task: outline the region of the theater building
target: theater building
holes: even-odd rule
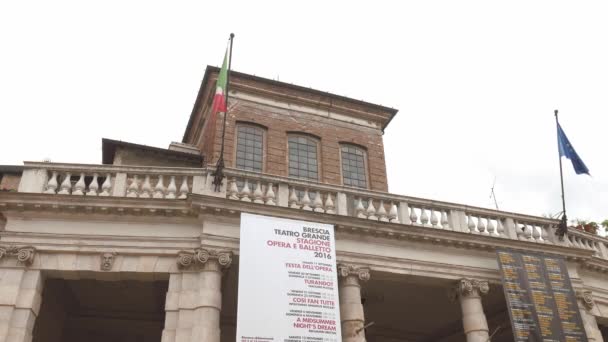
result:
[[[235,72],[231,73],[229,109],[226,122],[225,146],[226,178],[218,192],[212,184],[214,168],[221,149],[222,117],[209,121],[218,69],[208,66],[181,143],[173,143],[166,149],[104,139],[101,165],[24,161],[22,166],[0,166],[0,318],[0,341],[69,342],[134,341],[138,342],[235,341],[236,333],[240,214],[246,213],[324,223],[335,226],[342,340],[350,342],[452,342],[514,341],[495,250],[502,248],[562,256],[566,261],[589,341],[602,341],[608,330],[608,251],[606,238],[571,229],[562,242],[554,234],[557,220],[389,193],[382,134],[398,110],[298,86]]]

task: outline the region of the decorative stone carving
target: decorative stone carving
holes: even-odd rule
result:
[[[367,267],[358,267],[353,265],[339,264],[338,267],[338,272],[340,277],[357,276],[359,280],[364,281],[368,281],[370,278],[370,269]]]
[[[592,295],[592,291],[586,290],[578,290],[580,291],[576,291],[576,296],[577,298],[585,308],[585,309],[589,311],[593,309],[594,305],[594,300]]]
[[[187,268],[194,264],[204,264],[210,260],[216,260],[222,268],[227,268],[231,265],[232,261],[232,252],[228,251],[224,251],[210,250],[201,248],[191,251],[182,251],[178,252],[177,263],[179,268]]]
[[[463,278],[457,282],[454,288],[450,291],[449,296],[452,301],[456,301],[457,297],[465,297],[473,295],[486,295],[489,291],[489,282],[485,281],[474,279]]]
[[[103,271],[111,271],[111,270],[113,266],[114,260],[117,253],[115,252],[106,252],[102,253],[100,258],[101,260],[100,269]]]
[[[23,263],[28,266],[32,264],[34,257],[35,252],[35,248],[31,246],[20,246],[22,247],[14,246],[0,246],[0,259],[6,256],[15,256],[19,262]]]

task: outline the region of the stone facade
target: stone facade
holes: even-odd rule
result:
[[[135,341],[142,342],[235,341],[236,332],[240,213],[252,213],[335,225],[340,312],[343,341],[405,342],[513,341],[495,251],[509,249],[562,256],[567,260],[569,275],[579,294],[579,303],[589,341],[602,341],[608,321],[608,239],[582,232],[570,230],[562,241],[555,237],[556,220],[386,193],[381,131],[390,118],[387,109],[312,91],[287,88],[282,84],[265,81],[263,92],[256,89],[261,81],[243,77],[236,88],[229,128],[238,120],[261,122],[263,115],[271,115],[267,121],[268,153],[277,148],[262,174],[228,167],[219,193],[212,188],[214,167],[153,166],[149,165],[88,165],[26,162],[16,192],[0,192],[0,337],[0,341],[68,342]],[[285,147],[284,132],[294,129],[319,136],[322,141],[322,183],[286,177],[280,157]],[[379,163],[370,190],[342,187],[330,149],[343,140],[366,146],[370,164]],[[198,142],[203,120],[195,109],[184,140]],[[328,107],[331,102],[342,116],[324,119],[317,111]],[[288,97],[298,113],[280,107]],[[325,120],[340,123],[335,127],[323,127]],[[266,96],[264,103],[253,104],[254,97]],[[205,91],[197,102],[208,103]]]

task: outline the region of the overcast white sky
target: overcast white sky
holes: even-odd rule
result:
[[[0,9],[0,164],[21,164],[23,160],[83,163],[101,163],[101,137],[162,147],[181,140],[206,64],[220,65],[230,31],[236,34],[232,69],[398,108],[399,112],[386,131],[385,140],[390,192],[493,208],[489,195],[495,177],[499,209],[538,215],[561,212],[554,109],[559,109],[561,125],[594,177],[576,176],[568,160],[564,160],[566,199],[570,218],[602,220],[608,218],[608,119],[608,1],[442,1],[356,2],[302,1],[298,2],[222,1],[121,1],[2,1]]]

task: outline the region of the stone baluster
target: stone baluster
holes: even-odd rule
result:
[[[58,185],[57,177],[58,177],[57,171],[52,171],[52,175],[47,184],[46,183],[46,188],[44,192],[44,193],[49,194],[56,194]]]
[[[389,221],[392,223],[400,223],[398,215],[398,209],[396,204],[392,202],[390,204],[390,209],[388,215]]]
[[[477,233],[476,226],[474,221],[470,214],[467,214],[467,227],[470,233]]]
[[[366,215],[368,219],[373,220],[378,220],[378,218],[376,215],[376,209],[373,203],[373,199],[369,197],[368,202],[368,206],[366,210]]]
[[[524,238],[527,240],[531,240],[532,238],[532,227],[529,225],[524,223],[523,226],[524,230]]]
[[[89,189],[86,194],[86,195],[91,196],[97,196],[99,188],[98,179],[98,173],[94,173],[93,176],[91,183],[89,185]]]
[[[315,194],[315,199],[314,197],[313,204],[314,212],[319,212],[323,213],[325,211],[323,207],[323,203],[322,196],[319,190],[317,190]]]
[[[539,228],[535,225],[531,225],[532,232],[532,236],[535,242],[540,242],[541,232],[540,234]]]
[[[597,342],[603,342],[603,338],[600,330],[597,323],[595,315],[595,311],[597,311],[592,293],[591,291],[585,290],[579,290],[575,292],[578,302],[579,309],[588,341]]]
[[[186,199],[188,195],[189,191],[188,180],[188,176],[183,176],[181,185],[180,186],[178,199]]]
[[[264,197],[265,197],[265,204],[270,205],[276,205],[276,201],[275,200],[276,196],[273,187],[273,183],[268,183],[266,193]]]
[[[312,207],[310,207],[311,200],[310,200],[308,188],[305,188],[303,196],[301,201],[302,205],[302,209],[307,211],[311,211],[313,210]]]
[[[230,183],[230,185],[228,189],[228,198],[234,200],[239,200],[239,192],[236,178],[234,177],[233,177]]]
[[[567,234],[569,245],[570,247],[579,248],[580,248],[576,239],[576,236],[573,234]]]
[[[245,178],[243,187],[240,193],[241,199],[241,201],[250,202],[251,202],[251,191],[249,187],[248,180],[246,179]]]
[[[178,196],[176,195],[177,191],[177,187],[175,181],[175,176],[170,176],[170,180],[169,184],[167,188],[167,193],[165,197],[165,198],[170,199],[174,199]]]
[[[300,207],[300,205],[298,203],[298,198],[297,193],[295,187],[292,187],[290,192],[289,199],[289,207],[299,209]]]
[[[361,218],[366,218],[365,209],[363,205],[362,199],[359,197],[356,203],[355,210],[356,217]]]
[[[363,306],[361,302],[361,282],[370,280],[370,272],[369,268],[363,267],[358,267],[351,265],[342,265],[338,265],[339,281],[340,312],[342,336],[342,342],[366,342],[364,329],[365,321]]]
[[[409,219],[410,217],[411,224],[415,225],[418,224],[418,217],[415,208],[412,206],[410,206],[410,214]]]
[[[161,199],[164,198],[166,189],[164,185],[163,175],[159,175],[158,178],[158,180],[154,188],[154,191],[153,198]]]
[[[67,172],[65,177],[61,184],[59,193],[57,194],[70,194],[72,185],[71,184],[71,173]]]
[[[137,175],[133,175],[132,181],[127,189],[127,192],[126,197],[133,198],[139,197],[138,196],[139,188],[138,184],[138,180]]]
[[[428,211],[424,208],[422,207],[420,208],[421,212],[420,220],[422,225],[425,226],[430,226],[429,223],[429,218],[427,212]]]
[[[80,176],[77,182],[74,186],[74,191],[71,193],[74,195],[84,195],[86,190],[85,178],[85,174],[84,173],[80,173]]]
[[[520,227],[520,226],[517,221],[514,221],[514,224],[513,224],[516,235],[518,240],[525,240],[524,231],[523,227]]]
[[[382,201],[381,199],[377,213],[379,221],[385,222],[389,222],[389,220],[385,207],[383,199]]]
[[[255,189],[253,193],[253,203],[264,204],[263,193],[261,187],[261,183],[259,180],[256,182],[256,186]]]
[[[505,230],[502,219],[498,218],[497,219],[497,226],[496,230],[498,235],[501,237],[506,237]]]
[[[443,229],[447,229],[451,227],[449,227],[449,222],[447,212],[446,210],[442,210],[441,213],[441,220],[440,222]]]
[[[152,186],[150,180],[150,175],[145,175],[144,181],[141,187],[141,192],[139,193],[139,197],[142,198],[149,198],[152,196],[153,192]]]
[[[542,225],[544,226],[540,226],[542,242],[545,243],[550,244],[551,242],[549,237],[549,233],[548,232],[549,228],[550,227]]]
[[[492,236],[496,236],[497,235],[496,230],[496,226],[495,226],[493,221],[492,218],[488,217],[487,220],[487,228],[488,234]]]
[[[461,279],[454,287],[450,296],[453,301],[460,301],[464,331],[467,342],[485,342],[489,341],[489,331],[487,321],[483,309],[481,297],[489,292],[489,285],[487,281],[481,281],[474,279]]]
[[[478,216],[477,219],[477,230],[480,234],[487,235],[488,235],[488,231],[486,230],[486,226],[484,222],[482,217]]]
[[[332,194],[331,193],[327,193],[327,194],[324,206],[325,208],[325,212],[329,214],[336,214],[334,202],[332,198]]]
[[[110,196],[110,193],[112,185],[111,178],[111,174],[107,172],[106,177],[102,185],[102,192],[98,195],[101,196]]]
[[[437,217],[434,209],[432,207],[430,210],[430,223],[433,228],[438,228],[438,225],[439,221]]]
[[[181,251],[178,255],[178,267],[185,272],[170,275],[169,291],[167,294],[165,327],[162,338],[163,342],[195,341],[220,342],[220,316],[222,305],[222,280],[223,270],[229,267],[232,261],[232,252],[203,249],[198,249],[194,251]]]

